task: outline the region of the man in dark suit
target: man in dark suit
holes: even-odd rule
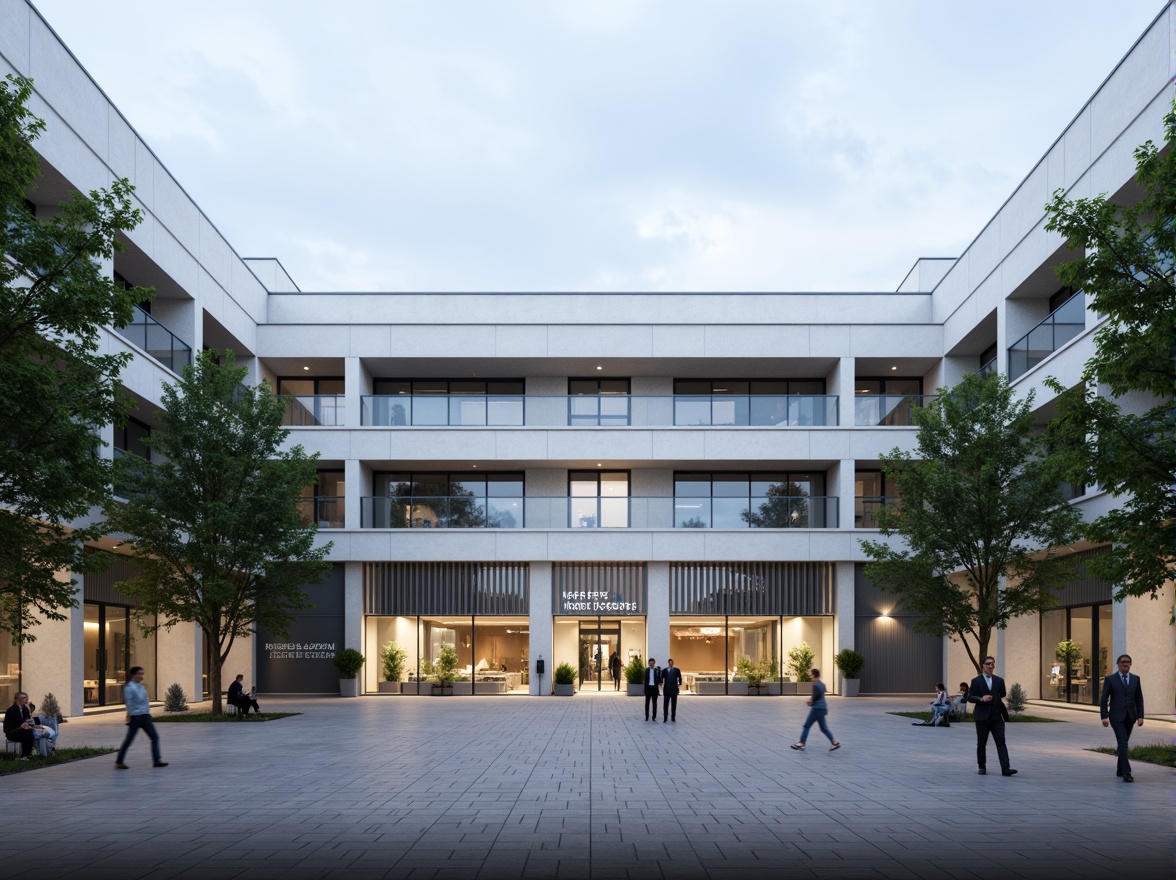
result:
[[[1138,676],[1130,673],[1132,658],[1125,654],[1117,658],[1118,672],[1105,677],[1100,699],[1100,716],[1104,727],[1109,726],[1113,729],[1117,742],[1117,774],[1127,783],[1134,782],[1128,757],[1129,740],[1134,726],[1142,726],[1144,722],[1144,707],[1141,684]]]
[[[260,709],[258,704],[251,694],[245,693],[243,687],[243,674],[238,674],[233,683],[228,687],[227,698],[228,704],[236,706],[242,716],[246,716],[251,708],[260,715]]]
[[[649,721],[651,704],[653,711],[653,720],[656,721],[659,693],[658,686],[662,679],[662,670],[656,666],[655,658],[650,658],[645,673],[644,689],[645,699],[645,718]]]
[[[982,674],[971,680],[967,701],[976,704],[974,715],[977,737],[977,751],[978,771],[980,775],[986,775],[986,747],[990,732],[994,741],[1003,776],[1014,776],[1018,771],[1011,768],[1005,740],[1005,723],[1009,714],[1003,702],[1006,692],[1004,680],[995,675],[995,659],[990,656],[983,659]]]
[[[28,695],[24,692],[19,692],[15,695],[14,704],[6,710],[3,722],[3,729],[7,740],[21,743],[21,753],[20,760],[24,761],[29,759],[33,751],[34,737],[31,712],[28,707]]]
[[[680,669],[674,666],[672,658],[667,660],[667,667],[662,670],[663,700],[663,724],[668,720],[676,721],[676,707],[679,691],[682,685],[682,675]]]

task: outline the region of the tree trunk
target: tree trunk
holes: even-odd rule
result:
[[[209,690],[212,703],[212,714],[217,715],[223,714],[223,704],[221,683],[223,662],[219,648],[209,652]]]

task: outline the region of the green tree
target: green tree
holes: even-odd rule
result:
[[[1055,589],[1070,576],[1073,568],[1052,550],[1074,540],[1081,515],[1063,500],[1059,490],[1065,472],[1064,463],[1034,426],[1031,410],[1032,396],[1017,402],[1002,373],[987,376],[969,375],[954,388],[943,388],[929,406],[913,411],[917,427],[917,457],[896,448],[880,457],[884,472],[897,488],[902,504],[883,507],[876,515],[882,535],[903,538],[903,547],[880,541],[861,541],[870,560],[865,573],[876,586],[898,596],[901,606],[917,615],[915,630],[939,636],[949,635],[960,639],[978,672],[995,630],[1003,629],[1012,618],[1056,605]]]
[[[1055,268],[1061,282],[1088,293],[1094,311],[1107,319],[1095,335],[1096,353],[1086,366],[1079,385],[1069,390],[1051,378],[1048,385],[1061,395],[1051,431],[1059,447],[1067,450],[1072,481],[1097,484],[1121,502],[1117,507],[1084,526],[1084,537],[1091,542],[1111,545],[1108,553],[1088,560],[1087,569],[1116,585],[1116,597],[1157,594],[1176,566],[1176,409],[1172,406],[1176,382],[1176,157],[1176,109],[1165,117],[1166,151],[1149,141],[1135,150],[1136,177],[1144,196],[1131,205],[1118,204],[1104,196],[1070,201],[1060,189],[1048,206],[1046,229],[1063,235],[1069,248],[1084,255]]]
[[[82,542],[100,535],[97,527],[80,528],[78,521],[109,498],[110,465],[99,456],[95,426],[121,421],[127,405],[117,379],[130,354],[100,354],[102,327],[127,325],[135,302],[150,298],[150,290],[117,288],[101,267],[121,248],[116,234],[137,227],[142,215],[130,203],[133,189],[125,179],[114,182],[109,190],[72,194],[51,219],[36,219],[26,199],[34,194],[40,165],[32,144],[45,127],[27,108],[32,82],[11,75],[0,81],[0,267],[0,477],[0,627],[18,643],[36,640],[30,629],[42,619],[63,620],[62,610],[76,605],[73,582],[56,579],[56,571],[83,571],[96,557],[82,554]]]
[[[264,383],[252,388],[241,385],[247,371],[236,366],[231,350],[219,357],[204,351],[176,385],[164,385],[160,429],[147,442],[163,463],[148,465],[127,455],[115,466],[121,483],[127,484],[127,502],[113,502],[107,528],[126,533],[142,575],[121,585],[123,591],[138,598],[145,613],[159,615],[154,629],[195,621],[210,646],[210,686],[215,714],[222,712],[221,669],[236,638],[250,636],[255,626],[277,636],[286,634],[295,610],[310,607],[302,585],[320,582],[330,565],[324,559],[331,545],[314,548],[316,527],[302,525],[298,504],[300,492],[316,480],[316,459],[300,447],[281,449],[290,431],[282,427],[285,406]]]
[[[757,511],[745,510],[741,512],[741,518],[753,528],[809,527],[809,495],[806,487],[793,482],[772,484],[766,488],[764,503],[760,504]]]

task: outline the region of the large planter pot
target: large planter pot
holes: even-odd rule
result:
[[[478,681],[476,684],[476,689],[475,693],[479,695],[499,695],[505,693],[506,683],[497,681]]]
[[[725,682],[719,681],[695,681],[695,692],[699,695],[722,695],[726,693],[726,687]]]
[[[728,684],[728,688],[727,693],[730,695],[741,695],[745,696],[749,694],[749,689],[747,681],[730,681]]]
[[[860,693],[860,679],[843,679],[843,691],[842,696],[849,697],[858,697]]]
[[[812,682],[796,682],[796,693],[800,695],[812,695],[813,684]]]
[[[783,681],[778,683],[779,689],[779,693],[782,695],[797,695],[797,683],[790,681]]]
[[[555,690],[554,692],[556,696],[574,696],[575,688],[574,684],[557,684],[554,685]]]
[[[471,682],[455,681],[452,685],[452,691],[453,695],[472,695],[473,691]]]
[[[748,682],[747,689],[748,695],[753,696],[769,695],[769,683],[766,682],[760,685],[753,685]]]
[[[425,686],[430,688],[429,693],[434,696],[452,696],[454,693],[453,683],[442,684],[438,682],[434,682]]]
[[[401,686],[401,682],[382,681],[378,683],[378,692],[382,694],[400,694],[402,691]]]
[[[640,697],[644,695],[644,684],[631,684],[627,684],[627,690],[626,692],[628,696],[633,696]]]
[[[419,682],[415,681],[400,682],[400,693],[403,695],[419,695]]]
[[[777,681],[768,682],[767,688],[768,686],[767,694],[773,696],[777,696],[781,695],[781,683]]]
[[[340,695],[344,697],[359,697],[359,682],[357,678],[343,679],[339,680],[340,691]]]

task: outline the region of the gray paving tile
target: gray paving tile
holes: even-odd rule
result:
[[[1114,783],[1113,759],[1083,750],[1108,741],[1096,717],[1066,710],[1040,709],[1069,723],[1010,726],[1009,741],[1017,778],[975,776],[972,732],[964,726],[930,737],[885,710],[908,707],[895,699],[832,700],[832,721],[846,748],[797,754],[788,748],[804,714],[798,699],[683,698],[678,725],[646,724],[638,704],[623,697],[578,695],[574,700],[503,698],[364,700],[270,698],[270,704],[304,714],[265,726],[161,725],[168,772],[154,772],[137,752],[134,770],[116,774],[105,757],[4,778],[0,785],[7,803],[41,802],[50,789],[54,808],[46,820],[0,829],[0,864],[35,853],[37,868],[61,877],[169,880],[207,876],[283,880],[430,878],[571,878],[587,880],[756,877],[857,878],[1000,880],[1102,877],[1113,871],[1142,880],[1171,876],[1170,770],[1139,765],[1134,787]],[[123,731],[116,715],[72,719],[64,734],[75,744],[117,745]],[[342,723],[349,739],[324,750]],[[247,775],[226,773],[225,767],[248,767]]]

